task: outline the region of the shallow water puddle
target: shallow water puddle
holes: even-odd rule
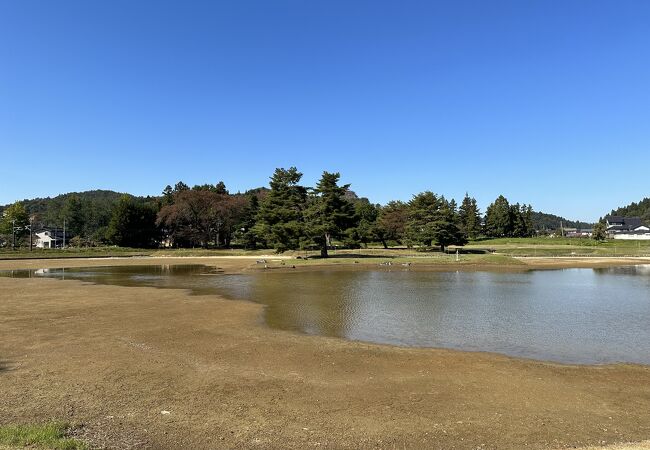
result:
[[[218,294],[229,298],[250,300],[266,305],[264,319],[271,327],[311,334],[406,346],[437,347],[496,352],[514,356],[574,363],[632,362],[650,364],[650,265],[599,269],[569,269],[513,273],[491,272],[419,272],[404,270],[329,270],[226,275],[213,268],[199,265],[166,265],[162,266],[121,266],[88,268],[0,271],[0,276],[19,277],[46,277],[134,287],[141,286],[188,289],[195,294]]]

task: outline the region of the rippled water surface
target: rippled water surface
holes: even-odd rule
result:
[[[251,300],[266,305],[264,319],[272,327],[306,333],[406,346],[439,347],[498,352],[510,355],[565,362],[587,363],[630,362],[650,364],[650,265],[601,269],[575,269],[513,273],[491,272],[420,272],[404,270],[335,270],[257,273],[236,275],[221,274],[218,270],[202,266],[124,266],[71,269],[1,272],[3,276],[26,277],[53,277],[127,286],[146,286],[189,289],[196,294],[218,294],[231,298]]]

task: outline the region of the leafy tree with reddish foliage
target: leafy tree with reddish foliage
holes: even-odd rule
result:
[[[377,237],[384,247],[388,248],[387,241],[391,240],[396,241],[401,243],[404,239],[408,214],[408,208],[407,204],[401,201],[392,201],[385,205],[381,210],[377,220],[376,233]]]
[[[240,196],[235,197],[228,194],[221,194],[213,190],[207,190],[200,187],[196,189],[183,189],[174,193],[172,204],[164,206],[158,214],[157,222],[172,240],[175,246],[207,247],[211,245],[218,246],[229,246],[235,227],[239,221],[246,203],[246,199]]]

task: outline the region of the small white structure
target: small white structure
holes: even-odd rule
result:
[[[633,232],[621,233],[617,233],[612,235],[614,239],[627,240],[650,240],[650,229],[643,227],[647,229]]]
[[[64,236],[62,230],[43,229],[43,230],[35,232],[35,246],[38,248],[59,248],[63,246],[64,242]]]

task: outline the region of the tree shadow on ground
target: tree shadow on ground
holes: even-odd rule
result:
[[[315,255],[307,257],[306,259],[362,259],[366,258],[383,259],[390,259],[395,258],[400,256],[398,255],[377,255],[357,253],[351,254],[334,254],[331,250],[327,258],[323,258],[319,255]]]

